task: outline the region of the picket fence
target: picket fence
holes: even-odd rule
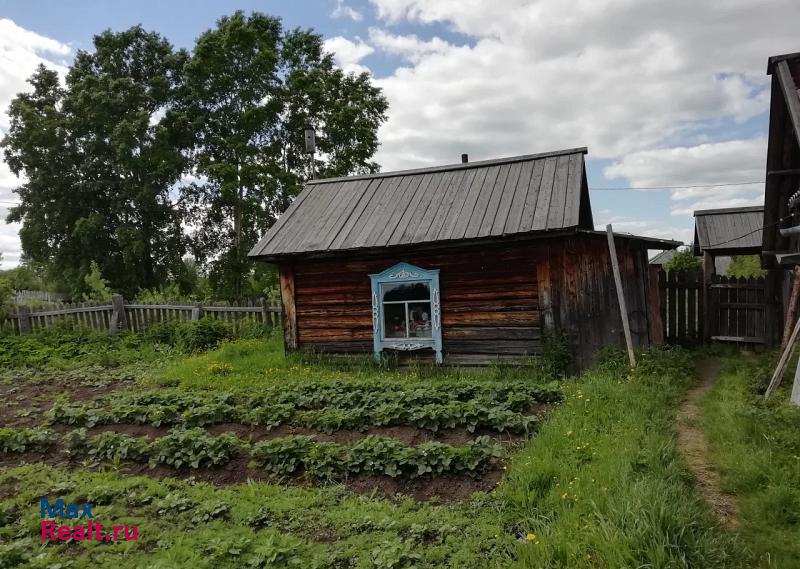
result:
[[[22,305],[16,307],[16,313],[0,320],[0,330],[6,333],[25,334],[50,326],[59,321],[71,320],[82,326],[114,334],[122,330],[141,332],[156,323],[168,321],[194,321],[206,317],[229,322],[236,332],[243,320],[253,320],[274,327],[280,322],[280,306],[270,306],[263,300],[236,305],[206,304],[202,303],[179,305],[126,303],[121,295],[114,295],[110,303],[63,303],[54,308],[49,308],[38,310]]]
[[[31,300],[36,300],[49,303],[65,303],[67,296],[61,293],[35,290],[16,290],[14,300],[16,304],[22,304],[26,301]]]

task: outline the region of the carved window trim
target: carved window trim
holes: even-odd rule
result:
[[[442,362],[441,298],[439,284],[439,270],[427,270],[407,263],[401,262],[377,274],[370,274],[372,293],[373,340],[375,357],[380,361],[382,352],[386,349],[409,351],[423,349],[434,349],[437,364]],[[381,285],[387,283],[395,284],[399,282],[425,282],[430,289],[431,319],[431,338],[408,337],[398,338],[385,338],[383,329],[384,315],[384,306]]]

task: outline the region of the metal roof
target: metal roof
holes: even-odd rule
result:
[[[737,254],[760,253],[762,244],[763,206],[746,207],[700,210],[694,211],[695,225],[694,251],[697,256],[706,250],[719,254]]]
[[[676,249],[670,249],[662,251],[650,259],[649,262],[650,265],[663,265],[670,261],[674,256],[678,250]]]
[[[251,251],[250,256],[266,259],[281,255],[358,249],[496,237],[569,228],[593,228],[584,168],[584,148],[453,165],[359,176],[309,181],[298,197]]]

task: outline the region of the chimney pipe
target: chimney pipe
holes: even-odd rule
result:
[[[461,155],[461,162],[464,164],[468,163],[468,154],[464,153],[462,154]]]

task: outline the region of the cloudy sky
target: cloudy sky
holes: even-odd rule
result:
[[[190,48],[194,39],[220,16],[236,9],[259,10],[283,17],[288,26],[312,27],[323,34],[343,69],[370,72],[390,100],[389,120],[381,131],[382,146],[377,158],[384,170],[457,162],[463,151],[473,160],[587,146],[591,199],[598,227],[612,221],[617,230],[690,241],[693,209],[756,204],[762,201],[769,96],[767,56],[800,50],[796,28],[800,15],[798,0],[572,0],[287,0],[226,2],[207,0],[139,0],[125,3],[96,0],[3,0],[0,4],[0,108],[5,109],[39,62],[62,70],[80,49],[90,49],[92,34],[105,29],[121,30],[138,23],[167,37],[177,46]],[[19,258],[18,227],[0,222],[0,248],[6,268]],[[0,215],[4,217],[17,181],[0,163]],[[607,188],[640,188],[726,184],[719,187],[611,191]],[[0,135],[8,126],[8,116],[0,113]]]

